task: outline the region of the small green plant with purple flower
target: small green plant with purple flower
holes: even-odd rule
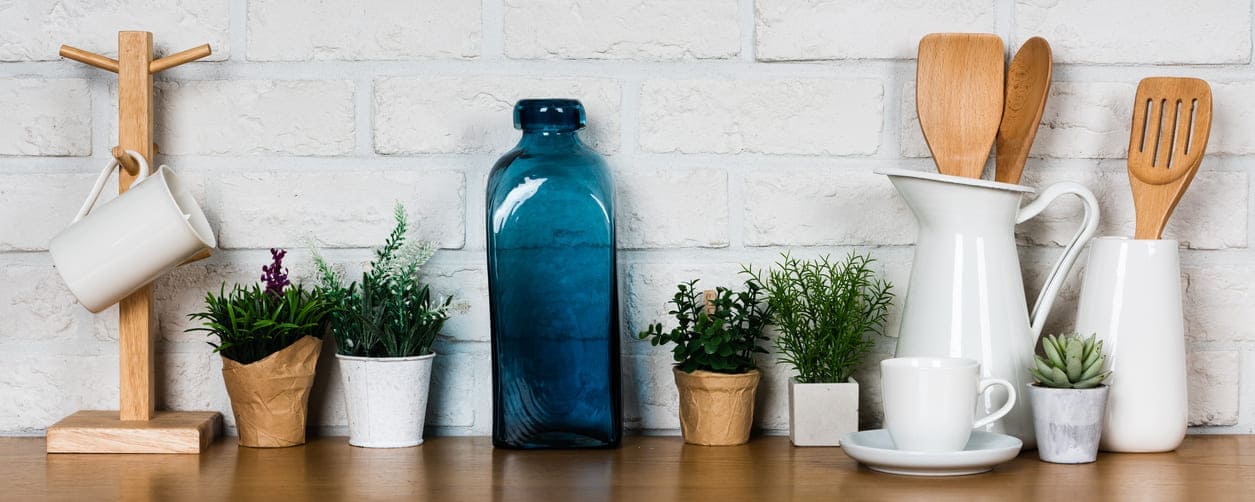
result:
[[[272,262],[262,268],[261,283],[244,286],[237,284],[228,292],[222,283],[218,293],[208,292],[205,298],[205,310],[187,315],[189,319],[203,321],[203,326],[188,329],[187,332],[202,332],[217,338],[217,343],[209,342],[216,352],[241,364],[247,364],[258,361],[289,346],[304,336],[321,337],[325,332],[333,305],[320,290],[306,290],[300,285],[291,285],[283,260],[287,251],[271,248]]]
[[[374,259],[360,281],[344,286],[341,274],[320,255],[316,255],[315,262],[321,276],[319,289],[336,305],[331,318],[331,328],[336,340],[337,352],[342,355],[373,358],[418,356],[430,354],[435,340],[446,320],[463,306],[453,304],[453,297],[434,298],[428,286],[419,279],[422,267],[434,254],[437,248],[431,243],[407,239],[408,223],[404,207],[398,203],[394,210],[395,226],[382,248],[376,250]]]

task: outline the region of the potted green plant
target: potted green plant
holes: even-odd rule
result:
[[[395,211],[395,227],[359,281],[344,285],[340,274],[318,255],[314,258],[321,277],[320,288],[332,303],[331,325],[345,389],[351,445],[384,448],[416,446],[422,443],[434,352],[433,343],[454,308],[452,298],[434,299],[428,286],[419,279],[421,268],[434,254],[436,247],[430,243],[407,240],[408,225],[403,205],[397,204]]]
[[[685,442],[702,445],[738,445],[748,441],[753,419],[756,390],[760,379],[760,373],[753,359],[754,353],[766,353],[760,342],[768,338],[762,334],[770,313],[762,298],[762,286],[752,277],[744,282],[744,289],[736,291],[721,287],[701,292],[696,288],[697,280],[679,284],[671,303],[675,308],[669,312],[679,324],[673,329],[665,332],[661,323],[651,325],[637,336],[650,339],[652,345],[674,344],[672,352],[677,363],[673,371],[679,394],[679,417]]]
[[[773,343],[779,355],[778,362],[792,366],[796,375],[789,380],[790,441],[796,446],[837,446],[844,435],[858,430],[859,386],[852,376],[874,346],[872,335],[881,335],[893,297],[891,284],[879,278],[871,266],[874,261],[871,257],[850,253],[843,262],[832,261],[827,255],[814,260],[799,260],[785,253],[774,268],[754,276],[765,288],[773,325],[778,333]]]
[[[262,267],[262,285],[244,286],[237,284],[228,292],[223,284],[217,294],[207,292],[204,311],[188,314],[189,319],[202,321],[204,326],[187,329],[206,333],[218,339],[210,343],[223,359],[222,371],[236,421],[240,445],[251,447],[282,447],[304,444],[309,395],[331,306],[322,294],[290,283],[287,269],[283,267],[284,250],[271,249],[273,263]]]
[[[1109,388],[1101,383],[1112,373],[1104,369],[1106,360],[1102,342],[1093,335],[1086,339],[1075,333],[1059,336],[1049,335],[1041,338],[1042,355],[1035,355],[1035,365],[1029,369],[1037,382],[1029,385],[1029,394],[1032,404],[1034,427],[1040,459],[1047,462],[1071,464],[1092,462],[1096,460],[1103,424]]]

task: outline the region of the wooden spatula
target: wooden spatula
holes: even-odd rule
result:
[[[1024,43],[1012,60],[1008,69],[1004,108],[996,140],[996,158],[995,181],[1018,184],[1042,116],[1051,81],[1052,69],[1052,51],[1047,41],[1039,37],[1032,37]]]
[[[926,35],[919,44],[916,87],[916,107],[922,131],[941,174],[980,178],[1001,120],[1003,104],[1004,58],[1002,41],[998,36],[991,34],[942,33]]]
[[[1170,216],[1201,164],[1209,137],[1212,114],[1212,97],[1209,85],[1203,80],[1192,78],[1155,77],[1143,79],[1139,84],[1135,101],[1128,157],[1128,168],[1136,212],[1135,239],[1159,239]]]

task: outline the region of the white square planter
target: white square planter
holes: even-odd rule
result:
[[[841,436],[858,430],[858,404],[859,400],[858,383],[852,379],[847,383],[825,384],[799,384],[793,377],[789,379],[790,439],[794,446],[839,446]]]

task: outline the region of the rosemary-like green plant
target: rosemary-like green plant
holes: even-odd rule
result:
[[[661,323],[652,324],[637,336],[641,339],[649,338],[653,347],[672,342],[675,346],[672,351],[678,367],[688,373],[699,370],[730,374],[746,373],[756,368],[753,358],[753,353],[767,353],[759,342],[768,338],[762,333],[770,314],[769,308],[762,300],[762,286],[752,277],[745,281],[743,290],[734,291],[718,286],[713,299],[708,300],[713,312],[709,312],[703,293],[696,288],[697,279],[677,285],[677,292],[669,303],[675,307],[669,312],[678,322],[678,327],[665,332]]]
[[[418,356],[432,353],[432,346],[445,322],[456,308],[451,297],[434,301],[428,286],[419,280],[421,267],[433,256],[436,248],[431,242],[407,241],[408,224],[404,208],[400,203],[394,208],[396,225],[382,247],[376,250],[374,259],[360,281],[344,286],[341,275],[319,255],[314,256],[321,278],[319,287],[335,306],[331,319],[331,328],[336,340],[337,352],[342,355],[377,358]]]
[[[846,383],[874,346],[872,335],[883,335],[883,328],[893,299],[892,284],[881,279],[870,266],[875,261],[869,256],[851,253],[841,262],[832,261],[827,255],[814,260],[799,260],[784,252],[774,269],[754,274],[755,278],[764,285],[772,314],[772,321],[778,332],[773,344],[780,355],[777,362],[791,365],[796,370],[798,383]]]
[[[205,298],[205,310],[187,315],[190,319],[203,321],[203,326],[186,329],[190,332],[203,332],[218,339],[217,343],[209,342],[216,352],[241,364],[253,363],[285,348],[305,336],[321,337],[325,331],[327,315],[331,310],[331,305],[321,292],[305,290],[301,285],[291,286],[287,279],[287,271],[281,266],[285,251],[272,249],[273,264],[263,267],[262,281],[266,284],[264,290],[259,283],[248,286],[235,285],[228,292],[223,282],[218,293],[208,292]]]

